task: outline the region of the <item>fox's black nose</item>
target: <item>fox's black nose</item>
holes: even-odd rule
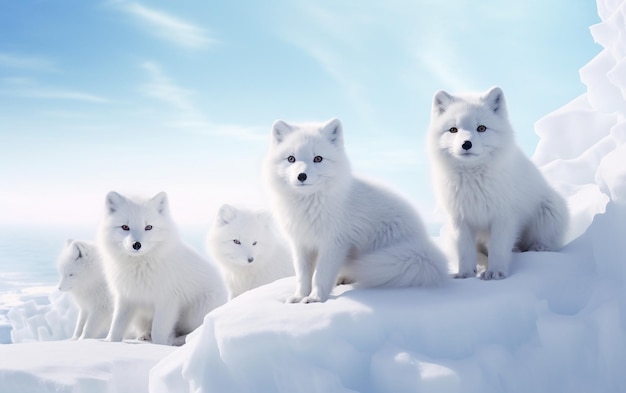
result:
[[[247,259],[249,263],[252,263],[254,260],[254,258],[252,257],[250,257]]]
[[[141,243],[139,242],[134,242],[132,246],[134,250],[139,250],[141,247]]]
[[[462,144],[462,147],[464,150],[468,150],[472,148],[472,144],[471,141],[466,141]]]
[[[302,182],[306,181],[307,177],[306,173],[300,173],[297,178],[298,180]]]

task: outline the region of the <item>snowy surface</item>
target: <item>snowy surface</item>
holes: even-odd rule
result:
[[[348,287],[339,287],[327,304],[287,305],[282,302],[293,290],[293,279],[286,279],[242,296],[209,315],[189,344],[163,361],[152,371],[151,386],[155,392],[194,390],[201,386],[207,392],[299,391],[324,392],[415,392],[419,391],[454,392],[588,392],[592,391],[617,392],[626,390],[626,335],[626,293],[623,288],[626,277],[626,259],[619,241],[626,231],[626,206],[610,203],[605,214],[597,217],[585,234],[558,253],[527,253],[515,255],[512,277],[502,281],[486,282],[474,279],[450,282],[447,286],[434,290],[352,290]]]
[[[322,304],[283,304],[294,288],[293,278],[287,278],[244,294],[210,313],[185,346],[176,349],[147,344],[61,341],[24,343],[69,337],[73,323],[72,303],[62,297],[53,297],[51,305],[28,303],[9,311],[13,340],[22,344],[0,345],[0,390],[10,392],[86,391],[97,392],[122,391],[186,392],[474,392],[626,392],[626,188],[626,3],[613,0],[598,0],[598,10],[603,22],[590,28],[595,40],[605,49],[579,72],[589,91],[538,122],[535,129],[541,138],[533,159],[568,201],[572,214],[571,242],[559,253],[516,253],[510,278],[486,283],[477,279],[455,280],[438,289],[355,290],[346,285],[336,288],[331,299]]]
[[[111,343],[94,340],[84,340],[80,341],[57,341],[4,345],[0,346],[0,390],[5,393],[82,392],[94,393],[99,392],[134,393],[148,391],[148,381],[145,377],[149,371],[160,359],[173,351],[173,347],[141,343]]]
[[[171,355],[151,371],[151,385],[154,392],[185,391],[202,387],[207,392],[301,391],[314,392],[557,392],[624,391],[626,384],[625,297],[626,257],[613,258],[619,234],[626,233],[626,208],[598,218],[585,235],[558,253],[527,253],[515,255],[512,277],[502,281],[484,282],[477,279],[456,280],[439,289],[354,290],[347,286],[339,287],[325,304],[283,304],[295,287],[292,277],[245,294],[210,314],[203,325],[185,347]]]

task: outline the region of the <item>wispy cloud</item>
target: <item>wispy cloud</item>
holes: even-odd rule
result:
[[[218,43],[215,39],[210,36],[209,32],[205,29],[197,26],[180,18],[135,2],[116,1],[111,4],[132,16],[143,28],[148,33],[156,37],[161,39],[189,49],[202,49]]]
[[[197,133],[217,136],[230,138],[242,141],[263,141],[267,140],[269,133],[268,127],[236,125],[230,124],[218,124],[207,121],[183,121],[177,122],[168,123],[167,126],[188,130],[188,131]]]
[[[388,89],[384,84],[394,80],[398,74],[404,72],[410,50],[396,50],[398,46],[411,45],[406,43],[407,27],[417,23],[414,19],[404,24],[394,25],[392,29],[385,23],[378,20],[404,20],[411,11],[410,0],[392,0],[384,3],[350,0],[342,2],[286,2],[283,7],[275,13],[273,23],[275,32],[279,38],[296,47],[311,58],[331,77],[354,110],[371,124],[384,125],[382,120],[386,115],[381,110],[379,88]],[[398,57],[398,53],[406,53],[404,58]],[[398,13],[397,17],[387,15]]]
[[[25,70],[43,71],[50,72],[56,71],[55,63],[51,60],[43,57],[27,55],[22,55],[11,53],[0,53],[0,67],[13,68]]]
[[[187,131],[237,139],[246,141],[266,138],[267,130],[263,127],[251,127],[239,125],[231,125],[217,124],[209,120],[207,116],[198,108],[194,102],[195,93],[191,90],[181,86],[169,76],[165,72],[160,65],[154,62],[147,61],[140,66],[146,71],[149,81],[140,88],[143,94],[173,107],[176,111],[171,120],[166,122],[165,126]]]
[[[439,85],[446,89],[451,89],[455,91],[463,91],[473,89],[472,82],[474,80],[468,72],[463,66],[463,60],[459,58],[458,53],[455,49],[455,42],[452,40],[447,41],[440,38],[430,38],[430,42],[422,44],[415,56],[417,67],[424,67],[428,75],[437,79]]]
[[[78,91],[62,90],[48,89],[46,90],[32,90],[19,92],[23,97],[44,99],[65,100],[80,101],[94,103],[107,103],[111,100],[95,95]]]
[[[161,66],[156,63],[147,61],[140,66],[148,73],[149,82],[141,86],[141,91],[148,96],[166,103],[173,106],[178,110],[183,112],[186,116],[194,118],[202,116],[195,106],[192,101],[193,92],[178,85],[170,77],[166,75]]]
[[[102,104],[112,102],[108,99],[98,95],[66,88],[59,88],[42,85],[34,80],[27,78],[4,78],[0,80],[0,94],[3,95],[24,98],[56,100],[62,100],[79,101],[89,103]]]

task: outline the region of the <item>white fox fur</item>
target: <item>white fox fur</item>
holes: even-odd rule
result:
[[[66,291],[71,293],[79,308],[79,314],[72,339],[99,338],[104,338],[109,330],[113,309],[112,297],[104,275],[101,258],[98,252],[96,245],[90,242],[68,239],[62,252],[57,261],[58,270],[61,278],[58,287],[60,291]]]
[[[279,234],[270,214],[266,212],[256,211],[240,208],[226,204],[220,207],[216,218],[207,238],[207,246],[209,254],[218,263],[226,284],[231,299],[246,291],[274,281],[278,279],[295,275],[287,241]]]
[[[479,275],[484,279],[501,279],[507,277],[513,248],[522,251],[560,250],[569,220],[565,200],[550,187],[535,165],[527,158],[515,143],[513,130],[509,122],[505,100],[502,89],[495,87],[483,94],[459,95],[454,96],[439,90],[434,96],[428,142],[432,162],[434,187],[438,199],[450,218],[453,240],[459,267],[457,278],[475,277],[477,270],[477,248],[488,253],[488,269]]]
[[[206,314],[226,302],[226,291],[216,268],[180,240],[171,217],[166,193],[160,193],[150,199],[128,198],[111,191],[106,197],[106,213],[99,232],[99,244],[104,260],[105,273],[114,296],[114,314],[107,340],[120,342],[132,320],[138,319],[140,324],[149,323],[153,343],[175,345],[184,343],[186,335],[199,326]]]
[[[335,119],[323,123],[289,124],[281,120],[274,122],[269,152],[265,160],[264,175],[275,217],[285,233],[291,240],[297,284],[294,296],[287,302],[325,302],[339,277],[361,286],[421,286],[441,283],[447,276],[447,267],[443,255],[428,237],[422,222],[413,208],[403,199],[381,186],[353,177],[345,150],[342,126],[339,120]]]

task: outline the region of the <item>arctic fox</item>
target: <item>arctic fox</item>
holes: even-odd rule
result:
[[[98,236],[99,246],[104,259],[105,273],[114,297],[114,307],[113,320],[107,337],[107,341],[121,341],[131,321],[138,320],[140,325],[146,322],[151,324],[151,339],[154,344],[182,345],[187,334],[200,326],[206,313],[226,302],[226,292],[217,270],[189,247],[182,242],[177,233],[171,217],[166,194],[160,193],[150,199],[128,198],[111,191],[106,197],[106,212]]]
[[[447,276],[447,266],[443,255],[429,238],[419,217],[410,204],[381,186],[353,177],[345,150],[342,126],[339,120],[333,119],[323,123],[291,124],[278,120],[273,124],[270,148],[264,164],[264,175],[276,219],[291,241],[297,282],[295,293],[287,302],[326,302],[338,276],[359,286],[421,286],[441,283]]]
[[[58,270],[61,277],[58,287],[60,291],[66,291],[72,294],[79,308],[79,314],[72,339],[97,338],[102,338],[106,336],[111,320],[113,309],[111,294],[104,275],[101,259],[95,244],[90,242],[67,239],[64,249],[57,261]]]
[[[269,213],[241,209],[225,204],[219,210],[207,240],[208,252],[219,265],[227,286],[230,300],[246,291],[274,281],[278,279],[294,275],[294,270],[286,240],[280,236]]]
[[[465,278],[475,276],[477,271],[477,249],[488,254],[488,269],[480,274],[480,278],[488,280],[505,278],[509,273],[509,266],[513,250],[526,251],[557,250],[561,248],[570,217],[564,199],[551,188],[535,166],[515,144],[513,130],[509,122],[504,95],[500,88],[494,87],[484,94],[455,96],[439,90],[434,96],[428,142],[432,162],[435,193],[449,216],[460,270],[455,278]]]

